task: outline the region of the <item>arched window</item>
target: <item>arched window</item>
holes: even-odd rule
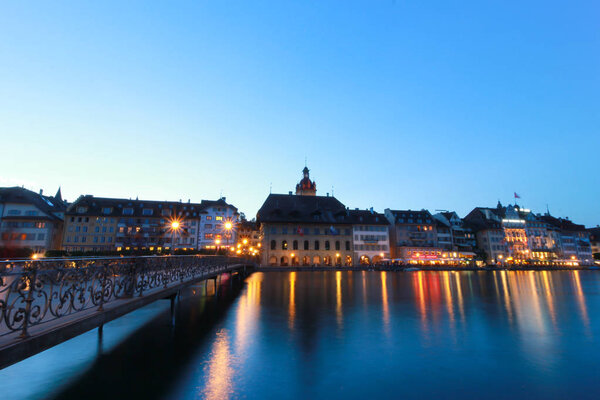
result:
[[[299,241],[295,240],[293,242],[293,250],[298,250],[298,242]]]
[[[304,250],[309,250],[309,242],[310,241],[306,240],[304,242]]]
[[[269,265],[274,266],[278,265],[277,264],[277,257],[273,256],[271,256],[269,260]]]
[[[276,242],[277,241],[273,240],[271,242],[271,250],[275,250],[276,248]]]
[[[340,241],[336,241],[335,244],[335,248],[336,250],[340,250]]]
[[[282,250],[286,250],[288,249],[288,245],[286,240],[283,240],[282,243]]]
[[[350,241],[346,241],[345,244],[345,248],[348,252],[350,249]]]
[[[317,239],[314,243],[314,250],[319,250],[320,248],[320,244],[318,240]]]
[[[327,239],[325,242],[325,250],[330,250],[330,243]]]

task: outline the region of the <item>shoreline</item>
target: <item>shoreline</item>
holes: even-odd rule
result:
[[[287,267],[275,266],[264,266],[260,265],[254,269],[254,272],[265,272],[320,271],[371,271],[402,272],[425,271],[449,271],[453,272],[468,271],[487,271],[491,272],[498,271],[579,271],[583,270],[596,271],[600,271],[600,267],[596,266],[574,266],[570,267],[560,266],[555,267],[543,266],[511,267],[513,268],[503,267],[469,267],[443,266],[439,267],[427,266],[387,266],[383,265],[379,266],[362,266],[344,267],[322,266],[291,266]]]

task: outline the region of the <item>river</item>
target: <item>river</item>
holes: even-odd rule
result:
[[[176,327],[169,326],[168,302],[163,300],[106,325],[102,339],[95,330],[1,371],[2,399],[43,398],[71,399],[92,398],[221,399],[444,398],[591,398],[600,398],[600,345],[600,273],[592,271],[403,272],[318,271],[254,273],[242,283],[224,281],[217,297],[211,283],[192,286],[184,294],[178,308]]]

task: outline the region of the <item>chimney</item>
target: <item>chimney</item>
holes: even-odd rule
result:
[[[40,195],[43,195],[43,189],[40,189],[39,192]]]
[[[373,206],[372,208],[371,206],[369,210],[371,214],[374,214]]]
[[[327,192],[326,195],[326,197],[329,197],[329,192]]]
[[[289,195],[291,196],[292,195],[292,191],[289,191]]]

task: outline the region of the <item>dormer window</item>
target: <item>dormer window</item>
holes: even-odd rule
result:
[[[142,210],[142,215],[147,216],[151,216],[153,213],[153,209],[146,208]]]
[[[127,208],[123,208],[123,215],[133,215],[133,210],[134,212],[133,208],[129,207],[125,207]]]
[[[77,207],[77,213],[83,213],[87,212],[87,210],[88,208],[84,206],[81,206]]]
[[[164,216],[170,216],[171,214],[171,210],[169,209],[163,209],[161,213]]]
[[[110,214],[112,211],[112,207],[104,207],[102,210],[103,214]]]

